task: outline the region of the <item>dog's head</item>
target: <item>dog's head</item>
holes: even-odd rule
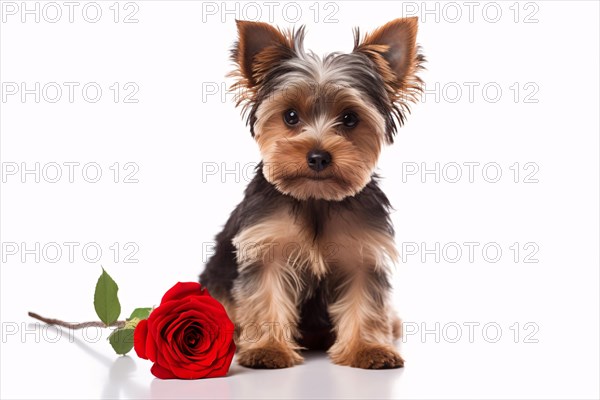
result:
[[[280,191],[301,200],[312,198],[338,201],[360,192],[371,179],[383,144],[392,142],[398,125],[402,125],[410,101],[414,101],[422,82],[416,75],[423,59],[416,46],[417,18],[402,18],[390,22],[361,38],[356,29],[354,50],[350,54],[334,53],[321,57],[303,49],[304,27],[292,32],[283,32],[266,23],[237,21],[239,39],[232,50],[232,57],[238,68],[231,74],[238,79],[232,87],[248,115],[248,122],[262,154],[264,177]]]

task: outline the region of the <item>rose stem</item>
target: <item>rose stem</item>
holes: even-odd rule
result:
[[[80,329],[90,327],[99,327],[103,328],[110,327],[115,327],[120,328],[125,325],[125,321],[117,321],[109,325],[107,325],[100,321],[95,321],[79,323],[69,323],[61,320],[48,318],[43,317],[33,312],[28,312],[28,315],[33,318],[41,321],[47,324],[51,325],[55,325],[65,327],[71,329]]]

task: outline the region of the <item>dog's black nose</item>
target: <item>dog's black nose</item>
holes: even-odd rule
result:
[[[320,150],[311,150],[307,155],[307,160],[308,166],[312,169],[317,172],[321,171],[328,167],[331,163],[331,154],[328,152]]]

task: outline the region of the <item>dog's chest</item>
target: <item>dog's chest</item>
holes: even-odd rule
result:
[[[355,268],[365,264],[375,265],[381,257],[381,248],[389,246],[390,238],[372,228],[355,213],[348,210],[337,210],[309,207],[302,209],[282,208],[256,223],[243,229],[234,239],[237,259],[241,269],[257,263],[285,266],[311,273],[318,277],[324,275],[333,268]]]

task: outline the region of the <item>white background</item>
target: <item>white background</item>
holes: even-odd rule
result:
[[[54,24],[56,8],[39,1],[40,22],[33,13],[22,19],[22,3],[3,2],[0,46],[2,183],[1,200],[2,265],[1,270],[1,394],[3,398],[175,398],[179,397],[308,398],[599,398],[598,338],[599,70],[599,7],[596,1],[557,1],[476,3],[470,16],[466,3],[374,2],[297,3],[291,6],[276,2],[271,20],[282,27],[307,24],[306,47],[318,53],[352,50],[352,26],[368,31],[396,17],[417,15],[421,18],[418,39],[428,60],[423,76],[428,92],[380,160],[381,183],[395,209],[393,216],[399,249],[406,250],[394,277],[396,305],[410,333],[399,346],[407,364],[403,370],[367,371],[332,365],[323,354],[308,354],[305,364],[288,370],[254,371],[233,364],[229,377],[191,382],[156,380],[150,373],[150,362],[135,357],[116,357],[106,340],[93,330],[73,334],[32,326],[26,311],[73,321],[94,320],[93,289],[102,264],[117,282],[124,315],[136,307],[157,305],[163,293],[177,281],[196,281],[215,235],[241,197],[259,153],[230,96],[222,97],[226,73],[231,69],[228,53],[236,35],[234,19],[254,19],[259,6],[262,21],[271,21],[267,4],[137,1],[130,5],[120,4],[117,24],[112,1],[98,3],[103,13],[98,23],[87,22],[81,12],[87,2],[79,2],[69,23],[68,7],[58,2],[63,17]],[[81,88],[92,81],[104,90],[96,103],[84,100]],[[32,90],[40,82],[40,102],[34,95],[8,94],[22,83]],[[103,174],[97,184],[85,181],[94,178],[94,168],[82,176],[82,165],[97,162]],[[126,83],[137,85],[136,103],[124,103]],[[39,184],[34,174],[21,175],[22,166],[33,169],[40,163]],[[51,104],[56,94],[48,84],[54,82],[63,88],[62,98]],[[419,174],[424,167],[433,170],[439,162],[440,177]],[[52,184],[55,162],[62,166],[62,179]],[[64,82],[78,82],[71,103]],[[78,163],[71,183],[64,162]],[[124,183],[125,176],[137,166],[136,183]],[[124,23],[124,17],[134,11],[138,23]],[[465,242],[477,242],[471,261]],[[116,104],[111,86],[117,81],[120,89]],[[65,242],[77,243],[71,260]],[[476,163],[472,183],[467,163]],[[117,161],[121,172],[116,182],[113,167]],[[88,5],[86,18],[95,18],[94,9]],[[136,248],[133,264],[124,258]],[[453,184],[458,164],[463,176]],[[93,260],[96,247],[103,251],[99,260]],[[470,341],[468,323],[476,324]],[[59,246],[63,255],[53,262]],[[503,175],[492,184],[498,169]]]

